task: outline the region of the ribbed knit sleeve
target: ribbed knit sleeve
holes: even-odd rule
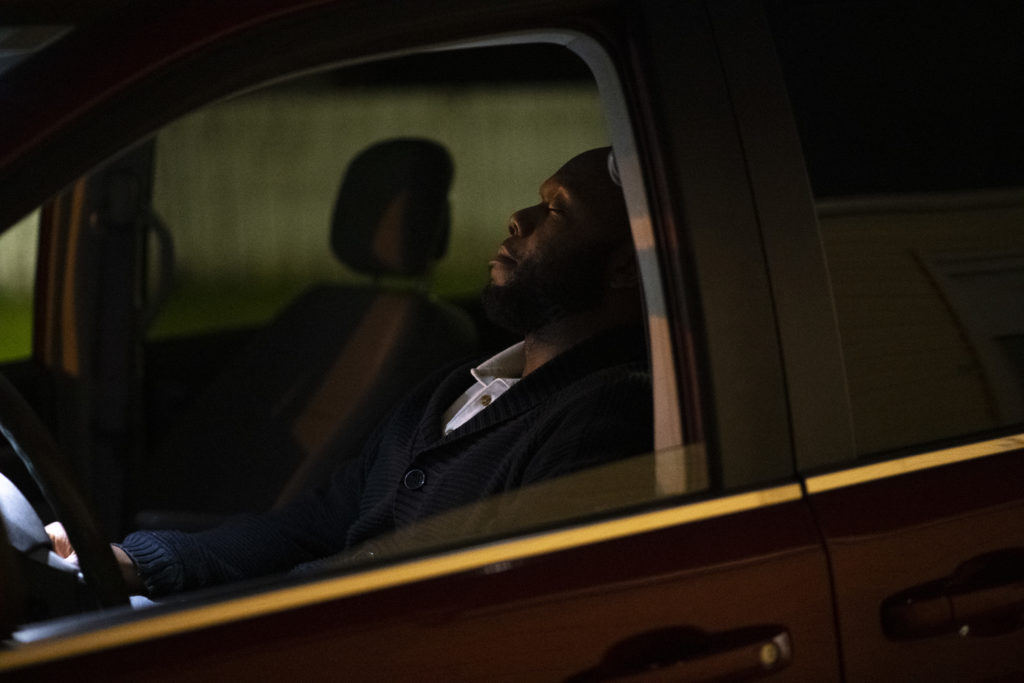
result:
[[[298,564],[338,552],[345,546],[346,532],[358,514],[363,478],[362,461],[354,460],[339,469],[330,487],[301,497],[287,507],[260,515],[243,515],[232,518],[214,529],[196,533],[169,531],[139,531],[129,534],[120,545],[132,560],[149,595],[156,596],[284,572]]]

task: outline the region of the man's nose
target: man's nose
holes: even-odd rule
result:
[[[514,236],[521,237],[528,235],[531,229],[531,225],[527,216],[525,215],[526,209],[522,209],[512,214],[509,219],[508,224],[509,233]]]

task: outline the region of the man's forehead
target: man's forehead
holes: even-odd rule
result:
[[[566,185],[563,178],[557,173],[544,181],[539,188],[539,192],[542,197],[550,199],[556,196],[568,196],[573,194],[572,188]]]
[[[560,186],[572,194],[602,193],[613,187],[613,182],[608,172],[607,159],[607,152],[603,150],[592,150],[572,158],[554,173],[541,187],[542,192],[546,190],[551,190],[556,186]]]
[[[572,197],[591,196],[604,190],[604,185],[610,183],[603,183],[603,178],[592,169],[576,167],[563,167],[541,184],[540,193],[545,196],[558,194]]]

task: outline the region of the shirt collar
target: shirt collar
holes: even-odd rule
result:
[[[525,365],[525,342],[520,341],[484,361],[470,371],[474,378],[485,384],[497,379],[516,379],[521,378]]]

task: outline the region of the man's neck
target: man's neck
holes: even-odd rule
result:
[[[618,325],[629,323],[640,319],[633,316],[609,315],[605,312],[594,311],[579,314],[551,323],[540,329],[526,334],[524,338],[524,350],[525,360],[523,372],[524,377],[561,354],[589,338]]]
[[[524,339],[524,351],[525,361],[522,376],[524,377],[578,343],[586,337],[573,339],[560,335],[552,335],[546,334],[541,331],[537,331],[526,335]]]

